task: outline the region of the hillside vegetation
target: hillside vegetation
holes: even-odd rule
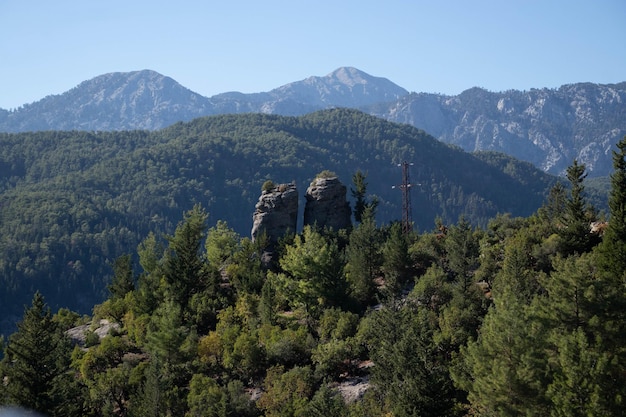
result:
[[[462,214],[473,225],[484,225],[499,212],[526,217],[539,207],[554,179],[525,164],[497,154],[471,155],[443,144],[413,127],[390,123],[353,110],[335,109],[298,117],[289,117],[254,114],[215,116],[177,124],[159,131],[89,132],[37,132],[0,135],[0,287],[0,316],[5,330],[16,320],[35,290],[41,291],[50,305],[85,312],[106,295],[105,287],[111,278],[113,260],[125,253],[132,253],[140,241],[151,232],[158,236],[172,233],[183,213],[199,203],[208,211],[210,225],[222,219],[241,236],[249,236],[254,208],[264,182],[270,180],[278,183],[295,181],[302,196],[313,177],[323,170],[332,170],[348,187],[353,174],[359,170],[367,174],[370,193],[379,199],[376,221],[384,225],[401,218],[401,193],[392,186],[402,183],[401,169],[396,165],[404,160],[412,162],[411,179],[417,185],[412,190],[413,216],[417,230],[432,230],[437,216],[444,223],[455,222]]]
[[[403,231],[400,222],[377,223],[377,205],[371,196],[364,199],[353,227],[336,231],[307,226],[280,242],[276,264],[262,264],[263,239],[242,238],[222,220],[210,226],[207,212],[200,203],[185,211],[167,240],[149,232],[134,251],[116,258],[107,298],[86,317],[63,308],[53,315],[39,291],[25,310],[17,331],[7,339],[0,368],[0,404],[18,405],[55,416],[360,416],[597,416],[622,415],[626,388],[626,285],[626,136],[616,147],[610,190],[608,222],[595,223],[599,215],[586,196],[586,167],[574,161],[567,170],[568,188],[557,182],[541,206],[528,216],[495,215],[483,226],[473,225],[464,217],[444,225],[439,219],[433,232]],[[174,127],[167,134],[193,137],[194,125],[210,129],[210,119]],[[314,150],[316,140],[306,128],[319,114],[303,120],[299,137]],[[345,395],[347,386],[363,388],[361,396]],[[358,113],[338,111],[335,116],[361,118]],[[420,149],[439,146],[423,137]],[[461,170],[471,166],[470,158],[457,162]],[[346,143],[352,132],[333,127],[332,132],[342,131]],[[598,232],[590,233],[591,222],[598,226]],[[383,124],[400,132],[404,127]]]

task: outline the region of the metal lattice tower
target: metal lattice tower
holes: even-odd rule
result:
[[[402,167],[402,183],[399,187],[402,192],[402,229],[404,234],[410,233],[413,229],[412,214],[410,193],[410,189],[412,185],[410,179],[409,166],[414,164],[405,161],[398,165]]]

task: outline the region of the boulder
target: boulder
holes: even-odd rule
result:
[[[309,225],[314,226],[320,229],[327,228],[337,231],[351,227],[351,210],[349,202],[346,199],[347,187],[341,183],[337,177],[319,177],[314,180],[308,188],[305,195],[306,201],[304,213],[304,225]]]

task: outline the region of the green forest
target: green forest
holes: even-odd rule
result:
[[[0,403],[36,410],[51,416],[569,416],[623,416],[626,383],[626,137],[616,147],[605,219],[591,202],[585,182],[585,166],[574,161],[567,171],[567,184],[554,183],[538,208],[526,216],[497,213],[482,224],[460,212],[454,222],[435,217],[433,231],[404,231],[399,221],[378,222],[384,204],[368,189],[373,174],[354,171],[351,191],[359,203],[354,205],[355,224],[348,230],[321,230],[308,226],[280,241],[275,263],[262,264],[263,239],[251,241],[213,214],[199,201],[183,214],[170,234],[146,233],[134,250],[114,258],[107,297],[86,315],[63,308],[53,314],[41,292],[35,292],[14,333],[3,341],[4,356],[0,365]],[[92,181],[101,181],[105,191],[109,175],[125,175],[127,171],[106,165]],[[68,338],[68,329],[87,324],[86,336],[79,343]],[[356,399],[347,397],[345,387],[363,387]],[[103,323],[117,324],[103,337],[96,332]],[[170,131],[173,136],[194,125],[177,125]],[[162,193],[157,197],[176,201],[176,194]],[[598,231],[591,234],[589,225],[597,221]],[[71,164],[72,156],[67,154],[63,165]]]
[[[177,124],[159,131],[122,131],[118,132],[52,131],[0,135],[0,309],[0,334],[9,335],[35,292],[40,291],[52,309],[66,308],[86,315],[107,297],[106,287],[112,280],[114,259],[136,251],[137,245],[152,232],[159,237],[173,234],[183,214],[199,203],[209,214],[208,225],[224,220],[239,236],[250,236],[253,212],[264,182],[287,183],[294,181],[302,198],[310,181],[323,170],[333,171],[348,188],[353,175],[360,171],[367,176],[368,192],[378,200],[376,220],[381,226],[402,218],[402,197],[397,187],[403,179],[399,162],[411,162],[413,220],[418,231],[433,230],[437,217],[445,225],[454,223],[462,216],[474,226],[483,227],[500,212],[525,217],[539,209],[557,179],[528,164],[491,151],[472,155],[442,143],[414,127],[384,121],[355,110],[335,109],[294,117],[253,114],[213,116]],[[594,194],[589,187],[589,196],[600,210],[606,211],[606,193]],[[301,199],[299,220],[302,216],[305,198]],[[137,257],[133,257],[134,268],[139,268]]]

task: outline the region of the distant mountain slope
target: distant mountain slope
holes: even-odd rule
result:
[[[532,163],[546,172],[562,175],[567,167],[576,159],[585,164],[593,176],[606,176],[612,171],[611,152],[615,143],[626,135],[626,83],[607,85],[582,83],[563,86],[555,90],[546,89],[495,93],[478,88],[472,88],[455,97],[429,94],[411,94],[390,105],[373,106],[363,110],[389,120],[418,126],[444,142],[455,144],[468,151],[491,150],[502,152]]]
[[[200,116],[237,113],[259,113],[297,116],[323,109],[338,107],[354,108],[391,121],[410,124],[426,131],[440,140],[457,145],[467,151],[494,150],[530,162],[547,172],[559,175],[576,159],[586,165],[591,176],[607,176],[612,169],[611,156],[612,146],[626,134],[626,83],[607,85],[584,83],[565,85],[558,89],[534,89],[527,91],[490,92],[479,88],[471,88],[456,96],[450,96],[422,93],[411,93],[384,78],[371,76],[355,68],[343,67],[323,77],[313,77],[287,84],[267,92],[248,94],[229,92],[206,98],[183,87],[170,78],[151,71],[107,74],[82,83],[68,92],[48,97],[10,112],[0,109],[0,131],[15,132],[46,130],[95,130],[161,129],[177,121],[188,121]]]
[[[300,211],[304,208],[304,192],[314,177],[323,170],[332,170],[350,188],[352,175],[359,169],[367,174],[368,194],[377,195],[380,200],[377,217],[379,224],[401,219],[401,194],[391,186],[401,183],[401,170],[396,164],[404,159],[414,163],[411,172],[412,181],[421,185],[412,190],[413,219],[420,230],[431,230],[438,215],[445,223],[456,222],[461,214],[475,224],[484,224],[499,212],[509,212],[517,216],[529,215],[540,206],[548,189],[556,179],[526,164],[524,170],[502,171],[498,158],[479,158],[438,141],[424,132],[408,125],[391,123],[355,110],[331,109],[297,117],[256,114],[211,116],[153,131],[95,132],[67,131],[0,134],[0,289],[0,317],[13,323],[36,289],[41,290],[52,307],[65,306],[82,312],[101,300],[111,273],[111,261],[124,253],[135,253],[138,243],[150,233],[171,233],[184,212],[199,202],[208,212],[210,225],[222,220],[243,236],[249,236],[254,208],[264,182],[269,179],[277,183],[296,181],[300,197]]]
[[[409,92],[384,78],[371,76],[354,68],[342,67],[324,77],[310,77],[302,81],[294,82],[282,86],[267,93],[249,94],[235,93],[226,93],[213,96],[211,100],[215,106],[215,113],[230,113],[255,112],[296,116],[327,108],[338,107],[345,107],[356,108],[382,102],[393,102]]]
[[[210,100],[183,87],[172,79],[152,71],[146,70],[133,72],[105,74],[82,83],[62,95],[52,95],[32,104],[26,105],[15,111],[0,117],[1,130],[10,132],[52,130],[88,130],[99,131],[145,129],[154,130],[182,120],[212,114],[212,106]]]

